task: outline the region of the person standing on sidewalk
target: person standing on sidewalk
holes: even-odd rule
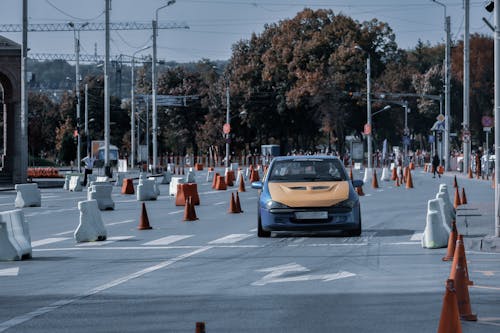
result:
[[[438,154],[436,153],[433,157],[432,161],[433,177],[434,178],[435,178],[437,172],[439,178],[441,177],[439,172],[438,169],[440,163]]]

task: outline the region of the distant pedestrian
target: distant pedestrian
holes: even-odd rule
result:
[[[441,177],[439,172],[438,169],[440,162],[438,154],[435,154],[433,157],[432,161],[433,177],[434,178],[435,178],[437,172],[439,178]]]
[[[87,184],[88,179],[88,175],[93,173],[93,167],[95,160],[96,159],[88,155],[86,157],[82,159],[82,163],[83,161],[85,165],[85,167],[83,185],[84,186],[88,185]]]

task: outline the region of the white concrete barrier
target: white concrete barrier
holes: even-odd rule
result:
[[[156,177],[149,177],[148,180],[153,181],[153,187],[157,197],[158,196],[160,195],[160,190],[158,182]]]
[[[69,186],[69,191],[77,192],[82,191],[81,179],[80,176],[71,176]]]
[[[0,213],[0,260],[18,260],[27,259],[32,257],[32,253],[31,240],[29,230],[29,226],[26,221],[22,210],[17,210],[5,211]]]
[[[156,200],[157,198],[157,194],[155,188],[155,184],[156,184],[155,180],[141,179],[140,178],[137,188],[137,200],[140,201]]]
[[[112,194],[113,186],[108,183],[104,184],[94,184],[90,186],[87,196],[87,200],[96,200],[99,210],[114,210],[115,204],[112,198]]]
[[[195,174],[195,172],[191,170],[189,170],[186,174],[184,179],[185,183],[196,183]]]
[[[213,179],[215,175],[215,171],[211,170],[213,171],[208,170],[210,171],[207,171],[207,176],[206,181],[209,182],[213,182]]]
[[[428,201],[427,215],[426,220],[426,226],[423,235],[422,239],[421,244],[423,248],[438,248],[447,247],[449,234],[445,228],[444,223],[442,219],[442,215],[440,211],[439,203],[439,199],[433,199]]]
[[[95,182],[102,183],[109,183],[109,178],[106,176],[97,176]]]
[[[171,180],[172,175],[171,171],[168,171],[168,170],[163,173],[163,177],[161,183],[162,184],[169,184]]]
[[[122,172],[118,172],[116,175],[116,180],[114,186],[119,187],[121,187],[123,183],[123,179],[125,179],[127,174],[128,173]]]
[[[447,208],[447,214],[449,214],[451,220],[455,220],[456,218],[456,211],[450,198],[450,196],[446,184],[440,184],[438,193],[436,194],[436,198],[441,197],[444,201]]]
[[[236,182],[235,184],[239,186],[240,183],[243,178],[243,170],[238,170],[237,173]]]
[[[370,184],[372,183],[373,175],[373,169],[371,168],[365,168],[365,171],[363,180],[364,184]]]
[[[169,195],[175,197],[177,194],[177,185],[179,184],[183,184],[184,182],[184,181],[183,177],[172,177],[169,186]]]
[[[384,167],[382,170],[382,174],[380,180],[383,181],[390,181],[390,174],[389,169],[388,167]]]
[[[98,208],[97,200],[89,200],[85,201],[81,201],[77,204],[80,211],[80,221],[78,226],[74,233],[74,237],[77,243],[84,242],[99,241],[106,240],[107,236],[107,232],[101,217],[101,214]]]
[[[16,184],[15,187],[17,194],[15,201],[15,208],[32,207],[41,207],[41,194],[36,183],[32,183],[30,184]]]
[[[82,173],[72,172],[67,172],[63,175],[65,176],[65,181],[63,187],[64,190],[69,190],[69,187],[71,176],[79,176],[83,177],[83,175]]]

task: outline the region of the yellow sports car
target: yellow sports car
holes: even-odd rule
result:
[[[361,180],[351,181],[340,159],[333,156],[289,156],[285,157],[276,157],[271,163],[268,171],[262,182],[252,182],[252,188],[259,189],[258,210],[258,237],[270,237],[272,231],[342,231],[351,236],[359,236],[361,232],[361,214],[359,198],[353,187],[364,185]]]

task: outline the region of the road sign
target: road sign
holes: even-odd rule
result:
[[[485,132],[489,132],[487,133],[491,132],[491,127],[483,127],[483,131]]]
[[[409,128],[405,128],[403,132],[404,136],[408,136],[410,133],[410,132]]]
[[[364,125],[364,134],[366,135],[370,135],[372,130],[371,124],[368,124],[368,123]]]
[[[229,134],[231,130],[231,127],[229,123],[225,123],[223,126],[223,133],[225,134]]]
[[[403,139],[403,144],[405,145],[409,145],[410,143],[410,138],[408,136],[404,136]]]
[[[482,126],[485,127],[493,127],[493,117],[487,116],[483,116],[481,119]]]

